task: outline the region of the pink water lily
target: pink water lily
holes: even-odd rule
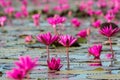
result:
[[[24,76],[25,78],[25,73],[22,69],[14,68],[11,70],[6,72],[7,79],[8,78],[9,78],[13,80],[23,80]]]
[[[109,26],[105,26],[99,30],[100,34],[104,35],[104,36],[108,37],[110,44],[110,49],[112,53],[112,57],[114,58],[114,52],[112,46],[112,42],[111,37],[115,35],[116,33],[120,32],[120,28],[118,27],[113,28],[111,25]]]
[[[101,24],[101,21],[100,20],[96,20],[96,21],[92,23],[92,26],[96,28],[99,28]]]
[[[52,35],[49,31],[48,33],[40,34],[39,33],[36,37],[38,41],[46,45],[47,52],[48,56],[48,60],[50,60],[49,49],[49,47],[51,44],[59,39],[59,36],[57,35]]]
[[[85,38],[87,37],[87,30],[85,28],[84,30],[80,30],[77,35],[78,37]]]
[[[63,65],[61,63],[61,59],[60,58],[56,58],[52,57],[53,58],[49,61],[47,61],[48,67],[50,70],[54,70],[59,71]]]
[[[29,13],[26,6],[24,5],[22,5],[21,8],[21,12],[23,16],[24,17],[28,17]]]
[[[2,26],[3,27],[5,23],[6,19],[7,20],[6,16],[1,16],[0,19],[0,26]]]
[[[112,28],[111,24],[110,26],[106,26],[102,28],[99,30],[100,34],[101,34],[107,37],[111,37],[115,35],[116,33],[120,32],[120,28],[119,27],[113,28]]]
[[[21,12],[16,12],[14,16],[16,17],[14,18],[20,19],[18,18],[22,18],[22,16],[23,16]]]
[[[54,33],[57,34],[56,26],[59,24],[61,24],[65,22],[66,20],[66,18],[65,17],[61,17],[58,15],[53,16],[55,17],[49,17],[47,20],[49,24],[51,24],[54,29]]]
[[[58,40],[59,36],[58,38],[58,35],[53,35],[49,32],[41,34],[38,34],[36,38],[37,38],[38,41],[46,45],[50,45],[54,42]]]
[[[24,71],[26,74],[32,70],[33,68],[37,66],[38,57],[37,59],[36,57],[33,61],[32,58],[29,56],[20,56],[19,59],[19,61],[16,61],[15,64],[18,68],[24,70]]]
[[[77,39],[70,35],[61,35],[60,38],[59,43],[66,47],[69,47],[76,42]]]
[[[40,20],[40,14],[35,14],[32,16],[35,26],[39,26]]]
[[[105,19],[109,22],[111,22],[115,17],[115,15],[111,9],[105,16]]]
[[[10,6],[11,7],[5,8],[4,12],[5,10],[5,13],[9,15],[10,17],[15,10],[14,7]]]
[[[73,18],[71,21],[71,24],[75,27],[77,28],[78,27],[82,24],[80,22],[77,18]]]
[[[93,45],[93,46],[88,48],[89,55],[90,54],[94,56],[94,59],[99,59],[100,57],[100,56],[102,49],[102,45],[100,44],[96,44],[98,45]]]
[[[77,39],[70,35],[61,35],[60,38],[59,43],[66,47],[67,60],[67,69],[70,69],[69,56],[69,47],[73,45],[77,40]]]

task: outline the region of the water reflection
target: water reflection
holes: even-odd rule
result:
[[[95,58],[90,64],[89,62],[89,66],[102,66],[101,59],[97,58]]]

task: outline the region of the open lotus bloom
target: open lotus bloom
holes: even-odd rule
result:
[[[109,11],[105,16],[105,19],[109,22],[111,22],[115,17],[115,13],[114,15],[113,11]]]
[[[115,35],[116,33],[120,32],[120,28],[118,27],[113,28],[111,25],[109,26],[105,26],[99,30],[100,34],[101,34],[107,37],[111,37]]]
[[[85,38],[87,37],[87,30],[80,30],[77,35],[78,37]]]
[[[33,61],[30,56],[21,56],[20,58],[19,56],[19,61],[16,61],[15,64],[18,68],[24,70],[25,73],[27,73],[33,69],[33,68],[37,66],[38,57],[37,59],[36,57]]]
[[[23,80],[23,79],[25,76],[25,72],[21,69],[17,68],[13,68],[11,71],[7,71],[6,73],[6,77],[11,79],[12,80]]]
[[[23,16],[21,12],[16,12],[14,16],[18,19],[21,18],[23,17],[21,16]]]
[[[40,34],[39,33],[36,37],[38,41],[46,45],[51,45],[51,44],[59,39],[59,36],[57,35],[52,35],[49,31],[48,33]]]
[[[69,47],[77,41],[77,39],[70,35],[61,35],[60,38],[59,43],[66,47]]]
[[[65,17],[61,17],[58,15],[53,16],[55,17],[50,17],[47,19],[48,23],[52,25],[52,27],[54,27],[58,24],[64,23],[66,20],[66,18]]]
[[[7,16],[4,16],[0,17],[0,26],[4,26],[4,24],[7,18],[5,17]]]
[[[15,11],[14,7],[10,6],[11,7],[5,8],[5,13],[10,15]]]
[[[47,61],[48,67],[50,70],[54,70],[59,71],[63,65],[61,63],[61,59],[60,58],[56,58],[52,57],[53,58],[49,61]]]
[[[93,27],[98,28],[100,27],[101,23],[101,22],[102,21],[98,20],[92,23],[92,25]]]
[[[93,45],[93,46],[88,48],[89,55],[90,54],[94,56],[94,59],[99,59],[100,57],[100,56],[102,49],[102,45],[100,44],[96,44],[98,45]]]
[[[40,17],[40,14],[35,14],[32,16],[35,26],[39,26],[39,23],[40,19],[39,21]]]
[[[72,23],[74,27],[78,27],[82,24],[80,22],[77,18],[73,18],[71,21],[71,25]]]

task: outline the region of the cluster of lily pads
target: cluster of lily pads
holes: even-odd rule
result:
[[[66,49],[66,54],[67,68],[69,71],[70,67],[69,48],[81,38],[87,39],[88,42],[90,40],[89,36],[92,34],[91,27],[86,28],[79,31],[76,36],[74,36],[70,34],[63,34],[62,32],[66,30],[65,26],[64,25],[67,21],[68,19],[70,24],[71,22],[71,26],[74,26],[74,28],[79,29],[82,23],[83,25],[84,23],[83,21],[83,23],[79,20],[78,15],[85,16],[83,15],[87,15],[91,20],[92,21],[90,26],[91,26],[98,29],[98,33],[108,38],[108,42],[110,45],[111,54],[106,55],[113,60],[115,59],[115,55],[114,51],[112,47],[112,42],[111,37],[113,37],[116,33],[120,33],[120,28],[116,25],[115,20],[120,11],[118,10],[120,10],[119,3],[120,5],[120,0],[110,0],[112,1],[106,0],[97,0],[99,1],[93,0],[87,0],[85,1],[83,0],[78,3],[76,2],[77,9],[75,11],[70,8],[69,0],[57,0],[59,1],[53,0],[43,0],[47,5],[44,6],[43,11],[42,9],[40,14],[38,9],[34,14],[30,15],[27,9],[29,0],[25,0],[19,1],[22,5],[21,6],[21,11],[15,11],[11,1],[9,0],[1,0],[0,3],[0,5],[4,10],[5,15],[1,14],[4,15],[0,17],[0,25],[2,30],[4,30],[5,23],[12,20],[13,16],[17,19],[21,19],[31,17],[33,20],[34,25],[39,29],[41,29],[40,24],[40,17],[42,17],[42,15],[46,15],[51,17],[46,18],[46,22],[48,22],[53,29],[54,34],[53,34],[50,32],[41,33],[37,35],[36,35],[34,39],[43,44],[46,45],[47,61],[46,60],[47,64],[49,70],[59,71],[63,65],[61,61],[61,58],[54,57],[50,57],[51,53],[50,55],[49,47],[53,44],[59,44],[65,47]],[[29,72],[33,70],[34,67],[38,66],[37,64],[38,58],[35,58],[33,61],[32,58],[29,56],[20,56],[19,61],[15,62],[16,67],[11,70],[6,72],[8,78],[23,80],[25,77],[29,79]],[[100,44],[94,44],[88,48],[88,55],[90,55],[94,56],[94,60],[99,60],[101,55],[102,47],[103,45],[99,43]],[[33,35],[29,35],[25,37],[25,43],[29,44],[30,43],[33,41]],[[58,6],[56,6],[53,8],[48,7],[50,6],[49,3],[51,2],[54,1],[58,2]],[[50,16],[50,10],[55,10],[56,12]],[[33,0],[33,4],[38,5],[38,4],[37,0]],[[96,3],[97,10],[95,10],[93,5]],[[60,30],[58,32],[58,26],[60,26]],[[96,65],[100,65],[99,63],[97,64],[95,64]],[[106,21],[103,20],[105,19]],[[101,22],[104,21],[103,23]],[[93,65],[94,65],[94,64],[90,64]]]

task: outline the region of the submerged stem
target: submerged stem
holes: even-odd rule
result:
[[[69,71],[70,67],[69,58],[69,47],[66,47],[67,59],[67,68]]]

